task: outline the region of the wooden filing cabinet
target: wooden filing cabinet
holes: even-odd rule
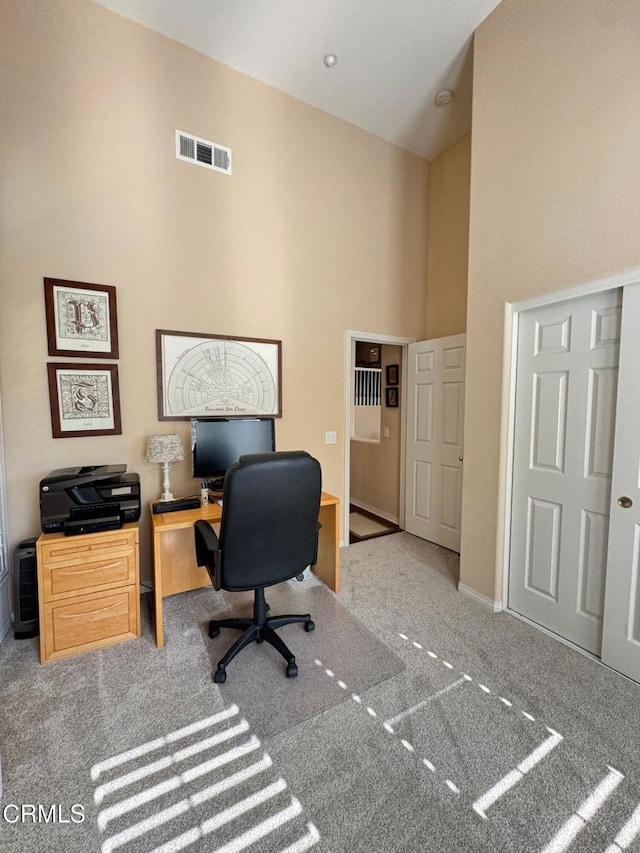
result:
[[[139,552],[139,524],[126,524],[120,529],[68,537],[60,533],[42,534],[37,541],[37,558],[40,634],[40,660],[44,663],[127,640],[140,637]]]

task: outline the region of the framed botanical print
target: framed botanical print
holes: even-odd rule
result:
[[[49,363],[47,365],[53,438],[114,435],[122,434],[119,393],[118,370],[116,365],[97,366],[93,364]]]
[[[116,306],[116,288],[111,286],[44,278],[44,287],[48,348],[49,356],[68,356],[118,359],[117,311]]]

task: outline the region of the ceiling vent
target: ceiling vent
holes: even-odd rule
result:
[[[232,154],[231,149],[201,138],[176,130],[176,158],[203,166],[228,175],[232,175]]]

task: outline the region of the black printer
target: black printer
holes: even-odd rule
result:
[[[41,528],[44,533],[63,531],[66,536],[120,528],[125,523],[138,521],[141,514],[140,485],[139,474],[126,472],[126,464],[64,468],[51,471],[39,484]]]

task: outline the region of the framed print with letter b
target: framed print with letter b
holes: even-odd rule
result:
[[[58,356],[118,359],[118,343],[116,301],[116,289],[112,286],[45,278],[44,282],[48,351],[50,356]]]

